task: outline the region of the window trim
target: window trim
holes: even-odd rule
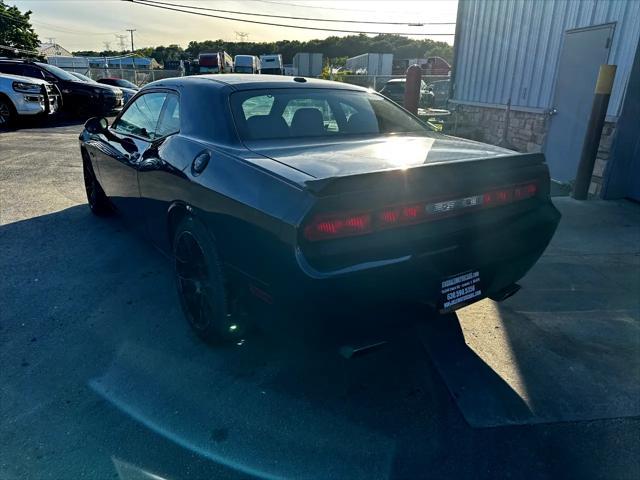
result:
[[[179,114],[178,121],[178,129],[172,132],[155,138],[154,141],[158,139],[163,139],[180,132],[181,128],[181,110],[180,99],[179,95],[175,94],[178,102],[177,105]],[[170,95],[174,94],[169,90],[166,98],[165,96],[165,101],[163,102],[156,126],[156,132],[158,129],[158,127],[165,114],[167,106],[167,102]]]
[[[116,135],[121,135],[135,138],[148,143],[152,143],[170,136],[180,132],[181,128],[176,132],[151,139],[130,133],[123,133],[115,130],[114,128],[126,111],[128,111],[137,99],[147,94],[156,93],[162,93],[173,94],[178,97],[178,105],[181,106],[180,95],[178,91],[173,89],[158,87],[156,88],[150,88],[146,90],[139,90],[131,100],[125,109],[121,110],[115,118],[110,126],[108,127],[109,131]],[[158,119],[156,123],[156,129],[164,109],[167,98],[165,96]]]

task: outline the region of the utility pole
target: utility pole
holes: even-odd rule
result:
[[[126,35],[122,35],[116,34],[115,35],[119,42],[120,48],[121,51],[125,51],[125,40],[127,36]]]
[[[134,37],[133,33],[137,30],[135,29],[126,29],[126,31],[130,32],[131,40],[131,51],[133,54],[134,50]]]
[[[237,31],[235,32],[236,36],[236,40],[240,40],[240,43],[244,43],[249,34],[245,32],[239,32]]]
[[[103,44],[105,48],[105,51],[111,51],[110,43],[112,43],[108,41],[104,41]]]

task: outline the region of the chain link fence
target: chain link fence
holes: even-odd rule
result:
[[[373,89],[377,91],[381,90],[383,87],[389,80],[399,78],[405,78],[405,75],[335,75],[333,80],[340,81]],[[422,80],[428,84],[434,81],[441,80],[446,80],[451,78],[445,75],[423,75]]]
[[[89,77],[95,80],[102,78],[108,78],[112,77],[127,80],[139,86],[142,86],[153,81],[167,78],[183,76],[181,70],[148,69],[142,70],[122,68],[97,68],[75,67],[68,67],[63,70],[80,73]]]

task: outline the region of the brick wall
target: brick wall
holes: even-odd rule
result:
[[[549,116],[545,114],[511,110],[507,134],[505,140],[504,133],[506,122],[506,110],[502,108],[496,108],[454,104],[452,108],[452,117],[449,123],[448,130],[450,134],[491,144],[503,146],[524,153],[541,152],[543,147],[549,125]],[[609,158],[615,134],[615,123],[606,122],[603,130],[589,193],[596,196],[600,196],[602,188],[602,180],[607,162]]]
[[[450,133],[454,135],[472,139],[495,145],[502,145],[506,119],[506,109],[492,108],[458,104],[454,107]],[[511,110],[505,146],[524,153],[539,152],[543,146],[548,126],[548,115]]]

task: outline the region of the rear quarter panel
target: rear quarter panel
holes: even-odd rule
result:
[[[294,262],[295,225],[310,206],[309,196],[294,184],[238,158],[232,149],[175,136],[167,140],[159,149],[159,156],[164,166],[150,171],[141,171],[139,178],[141,195],[150,213],[150,231],[155,244],[168,253],[171,248],[170,242],[172,235],[169,217],[174,208],[188,211],[205,225],[215,240],[217,248],[223,262],[236,271],[265,283],[270,273],[278,269],[281,264]],[[205,170],[199,175],[192,170],[192,160],[202,152],[208,152],[211,158]]]

